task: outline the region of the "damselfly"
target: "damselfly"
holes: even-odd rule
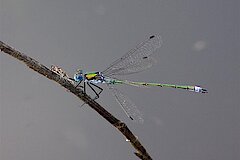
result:
[[[199,86],[183,85],[170,84],[160,83],[155,83],[139,82],[124,80],[119,80],[118,76],[131,74],[135,73],[140,72],[151,67],[156,61],[154,57],[156,55],[155,51],[162,46],[162,41],[161,36],[150,36],[147,40],[141,43],[121,57],[115,61],[107,68],[101,72],[88,72],[84,73],[81,69],[78,69],[74,76],[72,80],[73,80],[77,83],[76,87],[82,87],[86,94],[86,83],[90,88],[96,95],[95,99],[99,98],[99,94],[104,90],[96,84],[102,83],[106,84],[112,92],[118,103],[119,103],[123,110],[130,119],[142,122],[143,120],[141,112],[137,108],[135,104],[124,94],[114,87],[117,85],[122,84],[137,86],[151,86],[166,87],[182,89],[200,93],[207,93],[207,90]],[[79,85],[83,82],[83,86]]]

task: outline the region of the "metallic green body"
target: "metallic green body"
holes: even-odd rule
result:
[[[88,80],[96,79],[97,75],[98,77],[98,72],[89,72],[85,74],[84,77]]]

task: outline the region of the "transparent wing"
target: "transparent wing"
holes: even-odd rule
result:
[[[120,105],[127,116],[131,119],[138,122],[143,123],[143,121],[144,121],[142,117],[143,117],[142,113],[138,110],[136,105],[127,97],[122,93],[114,87],[112,86],[109,87],[117,101]]]
[[[156,49],[161,47],[162,43],[161,37],[159,36],[150,36],[146,41],[140,44],[135,48],[126,53],[125,55],[111,64],[107,69],[102,72],[103,75],[111,77],[111,76],[124,75],[130,74],[142,71],[146,69],[151,67],[153,63],[157,62],[156,61],[152,55]]]

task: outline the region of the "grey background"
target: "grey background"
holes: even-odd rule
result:
[[[233,0],[140,0],[124,0],[120,1],[102,0],[1,0],[0,15],[0,39],[8,44],[34,58],[43,64],[49,66],[53,64],[59,65],[72,75],[78,67],[87,71],[102,70],[115,60],[144,40],[152,34],[160,34],[163,39],[163,46],[159,50],[159,63],[147,71],[126,78],[130,80],[149,81],[183,84],[200,84],[209,90],[209,94],[197,94],[181,90],[158,88],[145,89],[133,87],[120,87],[137,105],[139,109],[144,115],[144,124],[132,123],[125,115],[108,90],[105,90],[98,102],[117,117],[125,122],[139,138],[154,159],[169,160],[235,160],[240,159],[239,90],[240,92],[239,67],[239,0]],[[78,108],[83,103],[57,84],[30,70],[26,66],[5,54],[1,54],[0,76],[1,86],[0,92],[1,103],[0,118],[1,151],[0,160],[84,160],[89,159],[108,160],[137,159],[133,154],[134,149],[125,140],[120,133],[94,111],[87,106]]]

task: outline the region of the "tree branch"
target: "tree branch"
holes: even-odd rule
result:
[[[106,110],[99,104],[82,91],[81,89],[77,88],[67,80],[63,78],[40,63],[34,59],[20,52],[9,46],[1,41],[0,42],[0,50],[5,53],[12,56],[26,64],[27,66],[40,74],[41,74],[49,79],[54,81],[58,83],[65,88],[71,92],[87,104],[93,109],[96,111],[104,118],[122,133],[130,143],[136,150],[135,155],[139,157],[140,159],[145,160],[150,160],[152,159],[145,149],[139,141],[137,137],[132,133],[125,123],[122,122],[116,118]]]

